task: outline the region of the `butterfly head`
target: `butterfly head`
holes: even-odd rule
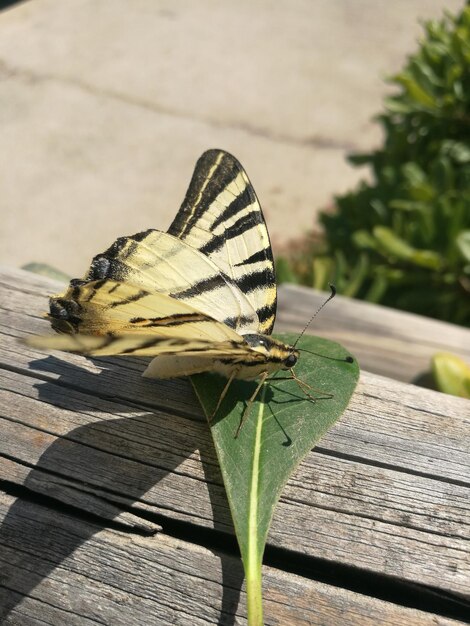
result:
[[[266,358],[266,362],[272,366],[270,369],[277,370],[289,370],[295,366],[299,357],[299,351],[293,347],[286,344],[270,336],[259,334],[247,334],[243,336],[245,340],[254,351],[262,353]]]

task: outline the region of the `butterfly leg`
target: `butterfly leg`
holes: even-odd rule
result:
[[[297,377],[292,369],[290,369],[291,376],[280,377],[276,376],[267,379],[268,381],[273,380],[271,381],[293,380],[297,383],[299,387],[308,398],[313,402],[315,402],[326,397],[328,399],[333,398],[333,394],[325,394],[325,392],[315,389],[311,386]],[[307,390],[307,389],[323,395],[323,398],[316,398],[311,395]]]
[[[251,409],[251,407],[259,392],[262,386],[266,380],[268,376],[268,372],[265,372],[260,375],[260,380],[254,392],[248,401],[246,407],[244,411],[238,427],[235,434],[235,438],[237,438],[240,432],[243,425],[246,421]]]
[[[314,402],[320,399],[325,399],[329,399],[333,398],[333,394],[327,394],[323,391],[317,390],[305,382],[301,380],[296,376],[294,371],[291,369],[290,371],[294,380],[295,380],[299,387],[305,394],[308,398]],[[307,390],[307,389],[323,395],[323,398],[314,398]]]
[[[219,409],[221,405],[223,400],[226,395],[231,384],[235,378],[237,374],[238,370],[234,370],[230,375],[222,391],[215,408],[211,415],[209,416],[208,421],[209,423],[213,420]]]

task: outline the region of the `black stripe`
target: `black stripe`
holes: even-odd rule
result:
[[[162,339],[160,338],[154,338],[147,340],[138,346],[132,348],[128,348],[122,351],[120,354],[131,354],[139,350],[145,349],[151,347],[160,343]]]
[[[257,310],[257,314],[260,321],[260,322],[264,322],[268,319],[276,314],[276,312],[277,304],[276,299],[272,304],[263,306]]]
[[[216,360],[224,364],[231,364],[239,366],[240,365],[246,367],[255,367],[269,363],[275,362],[276,363],[283,363],[282,359],[273,358],[270,356],[257,352],[255,352],[254,359],[249,361],[245,360],[240,360],[237,358],[233,359],[227,358],[217,358]]]
[[[103,337],[103,341],[99,347],[98,349],[101,349],[113,344],[114,343],[119,340],[119,337],[117,337],[111,333],[110,333]]]
[[[184,299],[194,297],[202,293],[211,291],[225,286],[226,282],[220,273],[207,279],[202,280],[183,291],[169,294],[171,298],[172,297],[178,299]]]
[[[154,231],[154,229],[149,229],[130,236],[119,237],[113,244],[102,253],[95,256],[92,260],[90,268],[87,275],[87,279],[94,279],[111,278],[121,280],[125,277],[126,271],[125,265],[116,259],[126,259],[138,249],[138,242],[142,241]],[[125,252],[124,251],[125,246],[129,246]]]
[[[167,327],[176,326],[189,323],[202,322],[213,322],[213,319],[203,314],[197,313],[182,313],[180,314],[175,314],[171,316],[151,318],[147,318],[137,317],[130,320],[130,324],[141,324],[141,327],[146,327],[144,328],[162,326]]]
[[[108,273],[110,268],[111,263],[109,259],[101,254],[96,256],[92,260],[91,265],[88,271],[87,276],[88,280],[93,280],[102,279],[108,277]]]
[[[146,229],[148,230],[144,231],[134,234],[128,238],[131,239],[135,241],[136,242],[141,242],[148,237],[151,233],[155,232],[155,229]]]
[[[213,223],[209,229],[213,232],[219,225],[233,217],[238,213],[248,207],[254,201],[253,194],[248,185],[243,192],[236,197],[234,199],[221,213]]]
[[[87,287],[92,287],[91,293],[89,294],[87,298],[84,299],[84,302],[89,302],[96,296],[98,292],[103,286],[107,281],[107,279],[102,279],[97,281],[89,283]]]
[[[236,279],[236,283],[243,293],[247,294],[259,288],[274,287],[275,283],[275,278],[274,273],[271,268],[267,268],[254,272],[248,273]]]
[[[115,240],[113,244],[99,256],[103,256],[109,260],[121,255],[123,249],[126,245],[129,237],[123,236]]]
[[[225,242],[240,235],[254,227],[260,222],[258,221],[247,219],[247,216],[242,216],[241,218],[227,229],[220,235],[215,236],[199,249],[201,252],[208,255],[216,251],[222,247]],[[249,215],[254,217],[261,214],[257,212]]]
[[[139,350],[140,350],[155,346],[161,343],[165,343],[169,346],[177,346],[184,345],[188,344],[188,340],[184,339],[169,339],[165,337],[156,336],[158,337],[153,337],[145,341],[138,346],[132,348],[128,348],[119,354],[130,354]],[[207,350],[207,348],[201,348],[201,350]],[[176,351],[175,354],[179,353],[179,351]],[[199,349],[195,349],[198,351]]]
[[[80,287],[87,283],[87,280],[83,279],[73,278],[75,279],[71,279],[70,282],[69,287],[71,288]]]
[[[235,267],[243,266],[247,265],[252,264],[263,261],[268,261],[272,264],[271,248],[269,247],[260,250],[254,253],[249,257],[243,261],[233,265]]]
[[[234,329],[238,327],[248,323],[253,322],[253,317],[243,316],[236,316],[238,317],[233,317],[225,318],[223,321],[224,324]]]
[[[87,275],[88,280],[98,280],[107,279],[122,282],[126,279],[129,269],[127,265],[117,258],[111,257],[109,258],[103,254],[95,257],[93,260]]]
[[[216,169],[209,178],[210,169],[214,166],[215,160],[221,155],[219,150],[210,150],[203,154],[197,162],[192,178],[182,205],[168,232],[182,239],[189,235],[191,230],[204,213],[226,186],[232,182],[239,172],[238,163],[230,155],[224,154]],[[200,192],[205,183],[206,185],[202,196],[197,207],[193,210]]]
[[[147,291],[143,290],[142,290],[137,293],[124,299],[124,300],[113,302],[108,305],[108,308],[113,308],[133,302],[137,301],[148,295],[149,295]]]

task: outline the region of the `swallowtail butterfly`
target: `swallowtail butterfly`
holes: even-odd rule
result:
[[[274,266],[269,236],[256,194],[243,168],[233,156],[223,150],[208,150],[198,160],[184,201],[167,233],[151,229],[131,236],[118,238],[104,253],[95,256],[84,278],[72,280],[65,293],[50,298],[49,320],[57,336],[36,336],[25,340],[30,346],[41,349],[57,349],[91,356],[124,355],[153,357],[143,376],[157,378],[172,378],[204,372],[217,372],[228,379],[218,404],[218,408],[232,380],[236,378],[259,381],[254,398],[269,374],[282,370],[292,370],[299,356],[298,350],[270,336],[275,318],[277,297]]]

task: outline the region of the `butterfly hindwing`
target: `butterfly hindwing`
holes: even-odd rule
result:
[[[124,355],[158,357],[151,362],[146,372],[146,376],[165,378],[212,370],[216,359],[232,365],[263,362],[262,355],[253,351],[240,335],[226,325],[162,293],[151,293],[132,285],[109,280],[90,281],[80,285],[71,285],[63,297],[53,299],[51,320],[54,328],[63,334],[48,336],[34,336],[26,339],[27,344],[38,349],[54,349],[92,356]]]
[[[197,162],[185,199],[168,232],[201,252],[212,260],[223,274],[231,278],[252,304],[259,318],[258,332],[268,334],[272,331],[276,310],[276,290],[274,264],[269,237],[260,206],[253,188],[241,164],[230,154],[221,150],[209,150],[204,153]]]
[[[258,317],[250,301],[229,277],[223,275],[213,261],[181,240],[167,233],[155,230],[149,230],[133,236],[120,238],[107,250],[94,258],[85,280],[99,280],[110,279],[135,285],[152,292],[161,292],[175,299],[184,301],[199,311],[209,315],[239,332],[255,332],[259,326]]]
[[[87,335],[146,334],[164,337],[218,342],[222,341],[243,342],[243,338],[229,327],[182,301],[178,301],[163,293],[151,292],[126,282],[119,282],[105,279],[100,281],[90,281],[71,285],[63,296],[51,298],[51,313],[50,318],[54,329],[61,333],[77,333]]]

